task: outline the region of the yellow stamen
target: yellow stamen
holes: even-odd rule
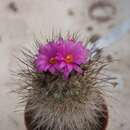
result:
[[[71,55],[67,55],[65,58],[66,63],[70,64],[73,63],[73,56]]]
[[[51,57],[53,58],[50,58],[49,63],[52,64],[56,64],[57,62],[55,57]]]

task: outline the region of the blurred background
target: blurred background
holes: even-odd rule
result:
[[[17,95],[9,93],[13,89],[9,82],[10,82],[10,69],[16,67],[16,60],[14,56],[15,55],[19,56],[21,46],[30,46],[34,41],[34,39],[38,39],[42,40],[45,37],[50,35],[53,31],[57,33],[60,31],[63,32],[78,32],[85,38],[92,39],[90,40],[94,41],[111,31],[113,27],[130,18],[130,0],[0,0],[0,130],[25,130],[24,124],[23,111],[16,112],[17,100]],[[111,70],[119,79],[119,84],[113,88],[111,94],[112,98],[107,102],[109,107],[109,122],[107,130],[130,130],[130,60],[130,31],[118,41],[112,44],[105,49],[105,54],[110,61],[112,56],[113,56],[120,60],[112,65],[111,66]]]

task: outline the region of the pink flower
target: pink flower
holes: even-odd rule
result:
[[[87,63],[89,58],[89,51],[88,49],[84,47],[82,42],[68,39],[69,40],[64,40],[63,38],[59,38],[58,40],[50,42],[45,45],[41,45],[39,49],[38,53],[35,60],[36,70],[39,72],[47,72],[47,71],[52,73],[53,74],[57,73],[61,73],[63,74],[65,79],[67,79],[71,72],[74,71],[79,72],[77,73],[82,73],[82,69],[81,69],[80,65],[83,64]]]
[[[36,68],[38,72],[46,72],[48,71],[52,73],[53,75],[56,71],[56,69],[57,63],[58,63],[56,58],[57,54],[57,46],[55,42],[49,42],[49,43],[45,45],[41,45],[39,49],[38,54],[36,56],[35,65],[36,63]]]
[[[64,74],[64,78],[67,79],[69,75],[73,70],[79,73],[82,73],[82,70],[80,66],[82,64],[87,63],[87,62],[89,58],[89,50],[83,46],[82,42],[78,41],[79,42],[76,42],[72,40],[68,40],[63,43],[65,44],[59,44],[58,49],[57,58],[58,56],[59,64],[59,71],[60,71]]]

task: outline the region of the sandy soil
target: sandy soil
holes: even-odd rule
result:
[[[16,113],[17,97],[15,94],[10,94],[10,90],[12,90],[12,86],[10,84],[10,69],[17,67],[16,60],[13,55],[20,56],[20,48],[25,45],[29,46],[33,43],[34,39],[38,39],[42,40],[44,37],[49,35],[52,31],[57,32],[66,32],[68,31],[73,32],[77,31],[81,33],[83,37],[88,38],[95,34],[101,36],[102,36],[111,30],[111,28],[130,17],[129,4],[130,6],[130,0],[103,0],[110,2],[116,9],[116,13],[112,15],[112,19],[108,21],[103,22],[99,22],[92,18],[88,15],[89,9],[92,4],[98,0],[35,0],[0,0],[0,89],[1,87],[0,96],[0,130],[24,130],[24,124],[22,107],[17,109],[21,111]],[[130,104],[129,100],[130,96],[130,60],[129,62],[130,54],[130,40],[129,33],[124,37],[114,44],[113,44],[105,50],[105,55],[112,55],[120,60],[112,65],[111,68],[114,74],[118,74],[118,77],[121,78],[122,83],[117,87],[113,89],[111,94],[112,98],[108,102],[110,114],[110,119],[109,124],[107,130],[130,130]]]

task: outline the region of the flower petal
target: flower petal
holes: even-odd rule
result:
[[[75,71],[81,74],[83,71],[78,65],[75,65],[74,68]]]
[[[50,71],[53,75],[56,71],[56,70],[52,65],[49,69],[49,73]]]
[[[63,71],[64,75],[64,79],[67,80],[69,75],[69,72],[66,66],[64,69],[64,73]]]

